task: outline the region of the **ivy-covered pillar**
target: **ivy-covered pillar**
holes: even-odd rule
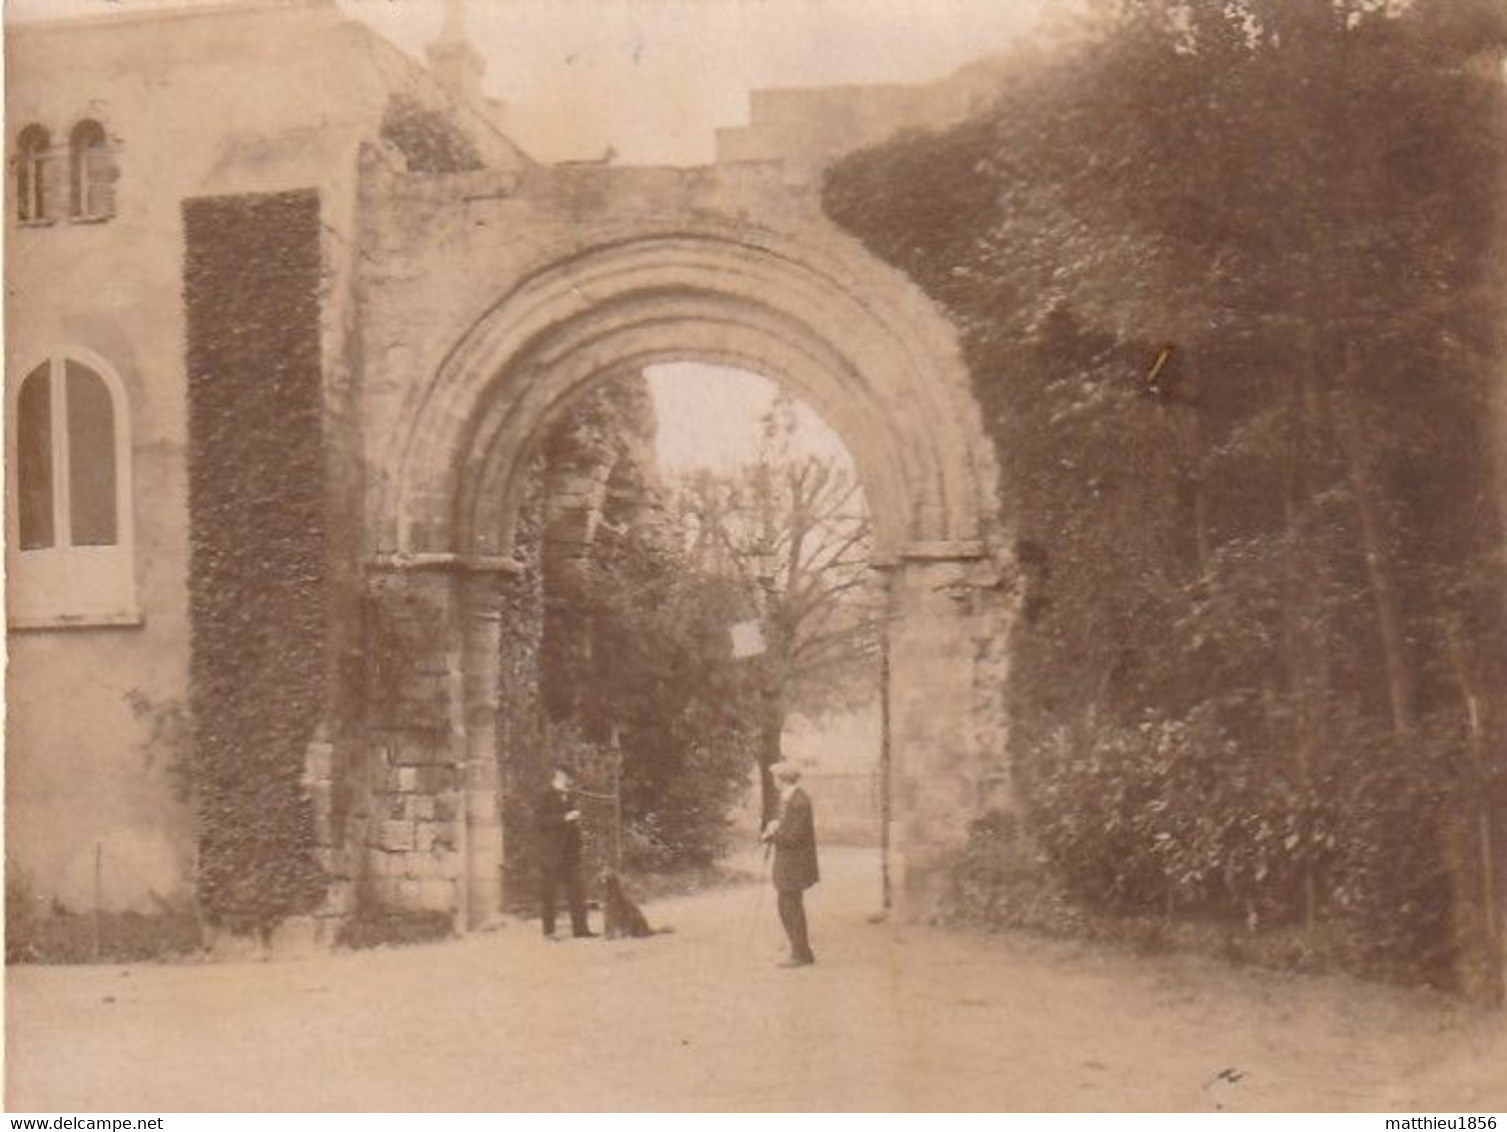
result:
[[[318,911],[327,886],[318,821],[304,778],[306,755],[327,707],[330,578],[327,561],[327,453],[321,367],[321,211],[317,192],[296,192],[194,198],[183,203],[188,497],[190,657],[188,696],[192,727],[193,779],[199,812],[198,895],[208,923],[237,932],[269,933],[285,919]]]
[[[904,920],[928,919],[935,913],[951,857],[967,838],[969,822],[989,806],[1010,805],[1005,777],[1000,772],[1004,756],[1004,708],[1000,673],[993,670],[1004,655],[995,647],[1009,613],[997,590],[997,572],[985,558],[915,553],[888,570],[887,710],[890,788],[894,819],[890,856],[896,912]]]

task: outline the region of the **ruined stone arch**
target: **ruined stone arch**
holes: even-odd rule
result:
[[[924,914],[969,819],[983,804],[1004,745],[1000,641],[1012,615],[994,461],[951,322],[908,280],[815,216],[780,232],[686,202],[648,218],[581,217],[575,204],[552,201],[538,246],[521,257],[485,219],[512,208],[506,195],[454,198],[458,188],[477,194],[492,181],[455,185],[404,184],[373,238],[387,257],[412,244],[412,214],[431,214],[426,267],[374,272],[381,299],[372,315],[373,345],[366,374],[376,438],[367,463],[366,591],[394,623],[422,624],[421,644],[401,650],[400,696],[375,708],[368,782],[383,783],[368,810],[403,817],[381,822],[369,832],[367,881],[386,903],[452,911],[462,924],[484,924],[499,909],[507,833],[502,826],[498,678],[507,598],[520,567],[513,557],[513,535],[532,455],[552,424],[589,385],[662,361],[694,360],[746,369],[778,381],[808,402],[850,449],[875,521],[875,561],[887,577],[891,776],[896,806],[891,861],[902,914]],[[421,801],[410,786],[429,765],[438,793]],[[464,800],[458,811],[439,802],[452,789]],[[429,840],[449,847],[432,858],[418,845]]]
[[[778,381],[811,404],[848,446],[872,504],[878,559],[971,557],[981,553],[994,492],[993,468],[951,326],[906,280],[874,261],[856,263],[852,248],[828,245],[818,254],[794,240],[752,229],[648,232],[594,245],[526,275],[472,324],[429,381],[388,465],[398,470],[385,495],[378,531],[381,550],[402,555],[508,556],[528,458],[544,429],[582,388],[595,381],[665,360],[696,360],[746,369]]]

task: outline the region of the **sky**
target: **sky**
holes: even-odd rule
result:
[[[773,86],[930,81],[1007,47],[1034,28],[1040,14],[1065,0],[464,0],[469,37],[487,62],[486,91],[507,103],[506,127],[527,152],[541,161],[599,158],[610,143],[623,164],[697,164],[712,161],[715,129],[746,123],[748,91]],[[417,57],[441,29],[442,0],[337,0],[342,9]],[[222,0],[4,0],[7,22],[214,3]]]
[[[715,128],[746,123],[748,91],[764,87],[934,80],[984,56],[1002,51],[1034,27],[1048,0],[465,0],[469,37],[487,62],[486,90],[507,103],[507,129],[532,156],[545,161],[599,157],[610,143],[623,164],[694,164],[712,161]],[[442,16],[439,0],[340,0],[342,8],[417,55],[438,31]]]
[[[468,36],[487,62],[486,93],[505,102],[504,128],[537,160],[598,159],[610,144],[619,164],[698,164],[713,160],[716,128],[746,123],[749,91],[765,87],[935,80],[985,56],[1005,50],[1034,29],[1051,0],[464,0]],[[758,420],[773,395],[773,385],[752,375],[690,364],[661,367],[651,380],[661,424],[660,452],[667,469],[735,463],[751,457],[757,446]],[[441,0],[337,0],[342,9],[415,56],[439,33],[443,15]],[[6,0],[7,22],[187,5],[185,0]],[[814,451],[833,451],[841,443],[809,412],[800,430]]]
[[[658,422],[656,449],[661,472],[675,474],[703,467],[726,471],[755,461],[759,452],[760,420],[779,393],[778,385],[762,377],[740,370],[689,362],[651,366],[645,370]],[[851,462],[839,437],[810,409],[798,401],[792,446],[797,453],[830,456]]]

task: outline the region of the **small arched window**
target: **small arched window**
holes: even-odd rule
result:
[[[24,128],[18,137],[14,166],[18,220],[27,223],[36,223],[51,219],[53,200],[55,193],[55,175],[51,152],[51,139],[47,129],[33,123]]]
[[[121,623],[136,621],[131,545],[129,424],[121,381],[97,358],[71,351],[56,354],[28,370],[11,393],[7,447],[12,489],[8,594],[12,625]]]
[[[108,218],[114,211],[115,166],[104,128],[97,120],[85,119],[76,124],[70,135],[69,154],[71,217],[76,220],[95,220]]]

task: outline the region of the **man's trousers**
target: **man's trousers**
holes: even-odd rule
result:
[[[578,864],[566,865],[544,865],[541,871],[541,916],[544,935],[554,935],[555,927],[558,889],[563,885],[570,913],[573,935],[580,937],[589,933],[586,909],[584,886]]]
[[[809,945],[807,922],[804,907],[802,890],[778,890],[777,902],[780,917],[791,946],[791,958],[798,962],[814,962],[814,956]]]

